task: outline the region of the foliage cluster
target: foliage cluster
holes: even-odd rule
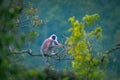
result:
[[[95,38],[96,40],[102,37],[102,29],[101,27],[97,27],[93,30],[89,32],[86,32],[85,27],[86,29],[86,26],[92,26],[95,22],[95,21],[100,19],[98,18],[100,18],[98,14],[95,14],[91,15],[86,15],[84,16],[82,21],[75,20],[75,17],[74,16],[69,18],[69,21],[72,27],[68,30],[70,33],[71,31],[71,33],[70,37],[67,38],[68,52],[74,59],[72,62],[72,67],[77,75],[79,75],[82,80],[101,80],[105,77],[102,76],[104,76],[104,72],[100,69],[101,61],[95,57],[93,52],[92,45],[90,41],[91,38]],[[92,27],[88,27],[90,28]]]
[[[22,67],[17,65],[13,63],[11,63],[12,57],[13,59],[12,55],[8,55],[10,54],[9,47],[10,45],[14,45],[15,47],[20,48],[21,44],[22,45],[24,41],[24,36],[21,35],[20,37],[18,34],[18,27],[15,21],[15,20],[21,11],[21,7],[17,5],[17,7],[14,3],[14,6],[12,1],[9,1],[11,2],[7,4],[7,2],[5,6],[3,3],[5,3],[1,0],[0,3],[0,80],[13,80],[17,78],[18,76],[21,80],[21,77],[19,73],[21,70],[21,73],[23,69]]]

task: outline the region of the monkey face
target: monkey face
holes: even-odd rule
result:
[[[57,36],[54,34],[53,33],[50,37],[53,41],[57,40]]]
[[[57,37],[53,35],[52,38],[52,40],[55,40],[56,38]]]

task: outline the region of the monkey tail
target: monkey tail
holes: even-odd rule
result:
[[[47,61],[43,52],[41,48],[40,49],[40,54],[42,54],[43,61],[45,64],[46,66]]]
[[[42,50],[42,48],[40,48],[40,54],[42,54],[42,58],[44,59],[42,59],[45,65],[45,67],[46,67],[50,66],[47,64],[47,59],[46,59],[44,54]]]

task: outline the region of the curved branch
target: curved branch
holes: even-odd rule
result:
[[[120,44],[117,44],[116,47],[113,48],[109,50],[105,53],[101,59],[102,64],[103,63],[105,58],[106,57],[113,52],[119,49],[120,49]]]

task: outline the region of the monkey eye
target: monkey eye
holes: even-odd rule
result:
[[[56,37],[54,36],[52,36],[52,38],[54,41]]]

